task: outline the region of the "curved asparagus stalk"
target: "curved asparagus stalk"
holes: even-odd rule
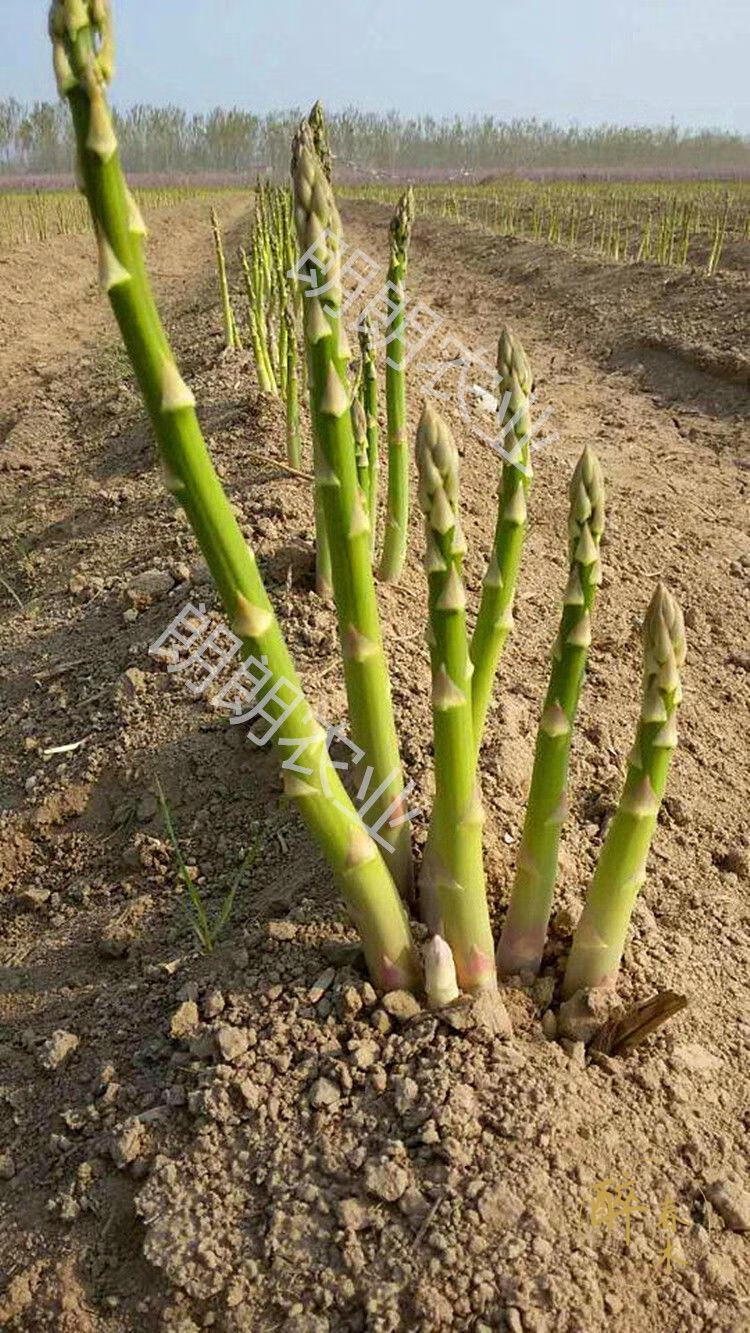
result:
[[[142,223],[125,186],[105,91],[111,70],[112,41],[109,10],[105,0],[56,0],[50,11],[50,27],[58,85],[71,107],[82,180],[98,241],[102,285],[108,296],[144,398],[159,447],[166,485],[187,516],[211,570],[235,633],[242,639],[244,657],[250,651],[267,662],[274,678],[300,693],[299,704],[277,731],[277,741],[307,742],[309,776],[285,770],[285,786],[332,867],[352,917],[360,932],[373,979],[381,988],[415,985],[419,970],[405,910],[377,847],[363,828],[328,755],[324,735],[302,695],[297,675],[265,590],[253,554],[245,542],[210,459],[196,415],[193,396],[180,375],[154,302],[141,254]]]
[[[512,609],[527,520],[526,498],[532,475],[529,443],[531,432],[529,406],[532,378],[527,357],[518,339],[506,327],[499,337],[497,365],[504,448],[512,461],[503,460],[498,499],[498,513],[492,553],[484,579],[480,605],[471,644],[471,657],[475,670],[473,680],[473,722],[476,748],[478,754],[498,663],[513,622]]]
[[[382,833],[394,850],[388,859],[396,882],[406,896],[411,893],[412,869],[409,824],[405,821],[394,828],[389,821],[403,816],[403,782],[370,559],[370,527],[357,478],[348,375],[349,350],[341,320],[340,249],[340,221],[331,189],[315,151],[310,127],[303,121],[292,144],[292,178],[299,247],[303,255],[311,251],[303,277],[307,277],[304,317],[308,353],[310,408],[317,453],[315,461],[316,487],[322,499],[330,551],[333,582],[353,738],[364,753],[364,762],[372,768],[374,787],[381,792],[374,808],[379,815],[394,807]],[[325,296],[313,293],[324,286]]]
[[[406,555],[409,505],[409,460],[406,433],[405,341],[405,283],[408,249],[414,217],[414,198],[411,186],[402,196],[389,226],[390,256],[388,274],[389,300],[397,307],[389,326],[386,363],[386,391],[388,466],[387,508],[383,548],[378,576],[383,582],[396,582],[400,577]]]
[[[458,453],[448,427],[429,403],[424,406],[417,433],[416,451],[419,480],[418,499],[425,516],[426,550],[424,561],[429,587],[430,643],[436,796],[421,884],[439,914],[427,923],[450,945],[460,987],[468,991],[495,986],[494,948],[484,885],[482,834],[484,816],[477,782],[471,713],[471,669],[466,628],[466,602],[461,563],[466,549],[458,512]]]
[[[570,569],[559,630],[553,650],[552,669],[537,737],[534,763],[523,831],[509,906],[497,953],[498,970],[502,976],[524,971],[539,971],[556,880],[561,828],[567,813],[566,791],[571,741],[591,635],[591,616],[601,573],[599,546],[604,524],[604,487],[600,464],[587,445],[574,471],[570,486]]]
[[[360,397],[365,414],[367,435],[369,518],[371,530],[371,544],[374,548],[377,513],[379,460],[378,455],[378,392],[375,350],[371,324],[369,317],[365,316],[358,329],[361,358]]]
[[[648,854],[665,788],[672,755],[677,743],[676,712],[681,696],[679,670],[685,661],[686,649],[683,616],[678,604],[661,582],[655,589],[643,623],[644,675],[642,704],[637,733],[619,806],[608,829],[574,939],[564,978],[563,993],[566,998],[579,989],[602,986],[614,989],[635,899],[645,879]]]

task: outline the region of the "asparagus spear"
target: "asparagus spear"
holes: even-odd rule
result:
[[[210,216],[215,248],[225,335],[225,344],[228,349],[241,349],[242,346],[230,300],[222,238],[217,215],[215,209],[211,207]]]
[[[537,737],[533,773],[509,909],[496,955],[500,975],[539,970],[556,879],[561,826],[566,816],[566,790],[571,740],[591,635],[591,614],[600,577],[599,545],[604,524],[604,487],[600,464],[587,445],[574,471],[570,486],[570,568],[559,631],[554,645],[552,669]]]
[[[389,326],[389,338],[386,362],[386,392],[388,468],[387,508],[384,541],[378,577],[385,582],[397,582],[401,574],[406,554],[409,504],[409,460],[406,437],[405,341],[405,283],[408,249],[414,217],[414,197],[410,187],[402,196],[390,224],[390,257],[388,277],[390,299],[397,307]]]
[[[505,327],[499,338],[497,364],[504,451],[510,456],[503,461],[498,498],[498,513],[492,553],[484,579],[480,605],[471,644],[471,657],[475,670],[473,681],[473,721],[476,749],[479,750],[498,663],[513,622],[512,612],[516,583],[527,523],[526,497],[531,477],[529,440],[531,432],[529,407],[532,379],[527,357],[518,339]]]
[[[374,342],[371,324],[368,315],[359,324],[358,334],[361,356],[360,392],[362,405],[365,413],[367,435],[369,518],[371,530],[371,542],[374,547],[377,512],[378,482],[379,463],[378,454],[378,398],[377,375]]]
[[[297,371],[298,356],[297,337],[297,328],[292,303],[288,301],[284,310],[284,318],[286,329],[286,375],[285,379],[286,401],[286,445],[287,459],[291,467],[299,469],[301,460],[298,376]]]
[[[482,847],[483,812],[477,782],[471,714],[471,664],[469,659],[462,563],[465,545],[458,512],[458,453],[448,427],[429,403],[424,406],[417,433],[416,451],[419,480],[418,499],[425,516],[426,552],[424,561],[429,585],[430,642],[436,794],[421,885],[427,892],[427,911],[433,931],[447,942],[453,955],[459,986],[468,991],[495,986],[494,949],[485,892]]]
[[[330,549],[333,585],[343,657],[352,735],[372,767],[375,789],[383,788],[375,807],[381,814],[397,803],[392,819],[403,815],[403,781],[370,559],[370,526],[357,478],[348,375],[350,353],[340,315],[342,297],[339,260],[341,228],[333,194],[315,150],[309,124],[302,122],[292,144],[292,181],[300,254],[310,254],[304,273],[308,288],[304,301],[305,332],[308,351],[310,407],[317,452],[315,460],[316,488],[321,497]],[[406,821],[393,829],[390,820],[382,831],[394,850],[389,857],[395,880],[406,897],[411,893],[412,871],[409,825]],[[325,296],[313,294],[324,285]]]
[[[211,461],[196,415],[193,395],[181,377],[155,305],[142,256],[143,223],[123,178],[115,135],[105,93],[112,69],[112,33],[107,0],[55,0],[50,11],[50,28],[58,86],[69,102],[75,131],[80,172],[98,243],[101,283],[107,293],[144,398],[159,447],[166,486],[185,511],[215,579],[233,629],[242,642],[244,655],[265,658],[274,678],[300,692],[300,703],[280,727],[276,737],[297,743],[304,737],[309,777],[285,770],[285,787],[334,870],[351,915],[362,936],[366,957],[375,983],[385,989],[414,985],[420,972],[405,911],[382,856],[362,826],[327,753],[325,735],[302,696],[299,681],[251,551],[246,544]]]
[[[586,898],[583,914],[577,927],[564,978],[563,993],[568,998],[578,989],[602,986],[614,989],[635,899],[645,880],[648,854],[665,788],[673,751],[677,744],[676,711],[682,696],[678,668],[685,664],[686,648],[683,617],[679,605],[661,582],[655,589],[643,623],[644,673],[641,712],[624,788],[617,811],[610,824]]]

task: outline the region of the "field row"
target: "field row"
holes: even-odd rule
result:
[[[427,185],[415,188],[416,215],[438,216],[481,224],[495,233],[554,244],[620,261],[652,262],[668,266],[696,266],[713,275],[721,268],[747,269],[750,256],[750,184],[745,182],[623,182],[619,183],[567,182],[541,183],[507,179],[480,185],[459,186]],[[399,189],[373,185],[347,188],[348,197],[375,199],[392,205],[399,197]]]
[[[746,271],[750,263],[750,182],[693,181],[687,182],[536,182],[509,178],[480,185],[426,185],[415,188],[416,214],[481,224],[496,234],[529,239],[603,257],[616,262],[650,262],[672,267],[698,267],[711,276],[720,269]],[[0,191],[0,250],[86,230],[89,225],[87,205],[78,191]],[[176,186],[137,189],[138,202],[146,209],[170,208],[187,200],[213,199],[222,187]],[[383,184],[343,188],[350,198],[373,199],[394,205],[402,190]]]

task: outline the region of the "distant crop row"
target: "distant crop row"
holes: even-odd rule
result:
[[[0,191],[0,249],[10,249],[35,241],[44,241],[57,236],[73,235],[90,229],[91,225],[88,206],[84,196],[73,190],[58,190],[48,191],[34,190],[30,191]],[[173,207],[188,200],[213,197],[217,191],[176,186],[146,188],[134,191],[141,207],[147,210]]]
[[[725,183],[720,181],[599,183],[561,181],[550,183],[508,179],[484,185],[454,187],[430,185],[415,188],[416,215],[439,216],[482,225],[499,234],[535,240],[603,256],[616,261],[652,262],[668,266],[699,266],[712,275],[721,267],[747,268],[750,251],[750,182]],[[394,203],[399,190],[372,185],[347,188],[348,196]]]
[[[750,171],[750,140],[737,134],[707,130],[683,132],[674,127],[649,129],[604,125],[588,128],[565,128],[531,119],[505,122],[489,117],[438,119],[428,116],[405,118],[393,112],[380,116],[349,108],[329,118],[332,147],[338,175],[402,173],[438,174],[576,171],[630,173],[749,175]],[[189,115],[177,106],[138,105],[112,114],[124,164],[130,172],[231,172],[254,175],[258,172],[287,177],[289,139],[301,115],[296,108],[260,116],[246,110],[217,108],[205,115]],[[75,153],[72,132],[63,104],[42,101],[30,105],[11,98],[0,101],[0,172],[68,173]]]

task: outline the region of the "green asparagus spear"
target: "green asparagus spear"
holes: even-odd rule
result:
[[[570,567],[559,631],[554,645],[552,668],[538,735],[530,790],[510,903],[496,956],[500,975],[538,970],[542,957],[557,871],[560,832],[567,812],[566,791],[571,739],[584,674],[591,633],[591,614],[600,577],[599,545],[604,525],[604,484],[598,459],[587,445],[574,471],[570,487]]]
[[[391,699],[390,684],[383,648],[370,557],[370,526],[357,478],[348,375],[350,351],[341,319],[340,251],[341,225],[332,192],[316,153],[309,124],[302,122],[292,144],[292,180],[300,254],[309,256],[301,277],[307,289],[304,301],[305,333],[308,352],[310,406],[317,451],[315,462],[316,486],[324,508],[352,734],[372,769],[375,789],[383,791],[374,806],[380,814],[395,806],[382,832],[394,850],[389,859],[394,877],[405,896],[411,892],[412,872],[409,822],[391,824],[404,816],[403,783]],[[314,294],[322,286],[326,294]]]
[[[216,211],[212,208],[210,212],[210,216],[215,248],[225,335],[225,342],[227,349],[241,349],[241,344],[230,300],[222,238]]]
[[[681,696],[679,669],[684,663],[687,650],[681,608],[661,582],[654,592],[643,623],[644,673],[642,704],[635,744],[631,753],[625,785],[619,806],[608,828],[574,939],[564,978],[563,993],[567,998],[581,988],[602,987],[614,988],[635,900],[645,880],[648,854],[665,788],[672,755],[677,743],[676,712]]]
[[[410,187],[402,196],[390,225],[390,259],[388,272],[389,298],[396,307],[389,325],[386,364],[386,391],[388,466],[387,510],[379,577],[383,582],[398,582],[406,556],[409,506],[409,459],[406,434],[405,331],[405,283],[409,243],[414,219],[414,197]]]
[[[479,752],[498,662],[513,623],[512,614],[516,583],[527,523],[526,497],[531,480],[529,399],[532,385],[531,371],[524,351],[518,339],[506,328],[500,335],[497,358],[499,406],[503,430],[503,450],[509,456],[503,462],[498,499],[498,514],[492,554],[484,579],[481,600],[471,644],[471,657],[475,670],[473,680],[473,722],[476,748]]]
[[[325,735],[302,696],[297,675],[262,582],[253,553],[246,544],[207,451],[195,411],[193,395],[181,377],[157,311],[143,261],[141,239],[145,228],[123,178],[114,129],[105,93],[112,69],[112,32],[107,0],[55,0],[50,11],[50,28],[58,86],[71,107],[80,171],[98,243],[101,283],[107,293],[147,407],[159,447],[166,486],[185,511],[212,572],[232,626],[243,645],[243,654],[265,659],[274,677],[301,693],[298,705],[277,731],[277,740],[306,741],[309,777],[285,770],[285,785],[336,874],[350,912],[360,932],[373,980],[384,989],[415,985],[419,972],[405,909],[374,841],[364,830],[327,753]]]
[[[430,643],[436,795],[426,856],[422,871],[423,906],[431,929],[451,946],[460,988],[468,991],[495,986],[494,950],[485,891],[482,846],[483,813],[477,781],[471,710],[471,669],[466,628],[466,597],[461,573],[465,544],[458,511],[458,453],[448,427],[428,402],[423,409],[417,433],[416,451],[419,480],[418,499],[425,516],[426,549],[425,562],[429,587]]]

